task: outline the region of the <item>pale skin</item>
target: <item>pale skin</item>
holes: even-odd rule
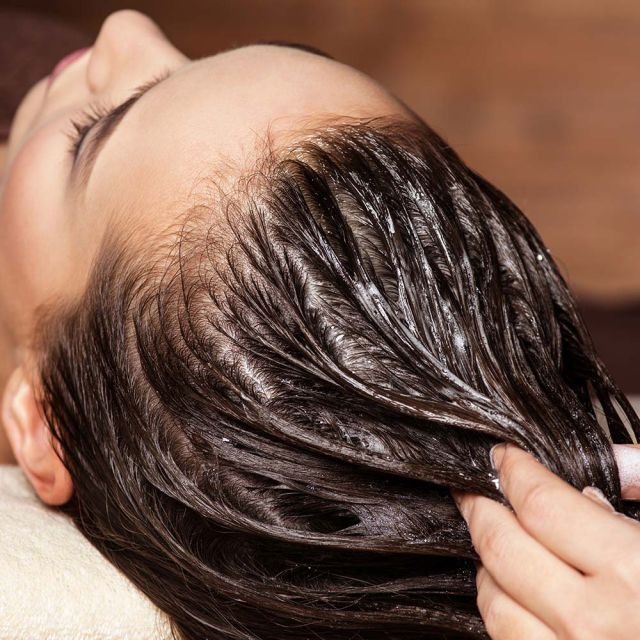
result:
[[[640,523],[616,512],[599,491],[589,488],[580,492],[553,474],[526,452],[512,445],[499,445],[493,453],[494,466],[499,471],[500,487],[514,511],[486,497],[469,494],[454,494],[457,504],[470,529],[473,544],[481,559],[477,574],[478,604],[490,636],[495,640],[628,640],[637,638],[640,625]],[[638,486],[623,485],[623,498],[638,499]],[[619,460],[631,450],[618,447],[617,454]]]
[[[55,78],[49,88],[45,78],[31,89],[18,108],[6,150],[0,190],[0,371],[1,408],[0,462],[18,462],[43,503],[62,505],[73,495],[73,482],[53,445],[36,399],[36,373],[31,365],[30,340],[39,306],[53,300],[74,300],[83,292],[100,243],[107,230],[114,228],[141,243],[178,225],[184,210],[208,197],[202,178],[213,173],[218,181],[230,181],[252,162],[267,134],[277,144],[315,122],[333,118],[412,117],[401,102],[372,79],[343,64],[297,49],[264,45],[249,46],[192,61],[172,45],[152,20],[135,11],[118,11],[106,19],[93,46]],[[480,608],[494,640],[565,638],[625,639],[635,637],[640,624],[640,526],[567,485],[527,455],[510,446],[500,466],[502,487],[515,512],[493,501],[472,495],[457,496],[483,564],[478,574]],[[136,101],[101,150],[86,185],[71,182],[72,160],[68,153],[70,120],[95,100],[115,106],[128,99],[135,89],[161,73],[167,76]],[[637,451],[617,449],[624,494],[635,500],[640,489],[636,484]]]
[[[268,134],[275,147],[309,125],[338,117],[365,118],[380,116],[411,117],[406,108],[377,82],[347,65],[291,47],[262,45],[248,46],[193,61],[172,45],[153,21],[137,11],[119,11],[107,17],[92,48],[60,73],[48,88],[46,78],[35,84],[19,106],[10,133],[0,191],[0,389],[4,389],[2,419],[8,438],[4,445],[4,462],[18,461],[44,501],[54,504],[64,503],[72,493],[71,481],[50,447],[34,399],[29,363],[29,342],[38,306],[52,299],[76,299],[84,290],[91,266],[106,230],[114,228],[129,239],[136,237],[141,247],[152,236],[177,227],[185,211],[197,203],[212,204],[207,177],[223,188],[254,161]],[[73,183],[68,131],[81,112],[94,102],[116,106],[127,100],[136,89],[161,74],[168,76],[144,94],[131,108],[101,150],[86,185]]]

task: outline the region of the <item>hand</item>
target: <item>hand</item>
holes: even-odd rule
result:
[[[640,638],[640,524],[616,512],[597,489],[588,486],[582,493],[558,477],[528,454],[512,445],[494,448],[494,463],[499,473],[501,488],[514,511],[493,500],[478,495],[455,493],[454,498],[469,527],[473,543],[482,563],[477,573],[478,605],[489,634],[493,640],[630,640]],[[627,458],[620,476],[629,479],[629,464],[640,457],[640,452],[627,447]],[[637,487],[625,486],[624,497],[637,498]]]

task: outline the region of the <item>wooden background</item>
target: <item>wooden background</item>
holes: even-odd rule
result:
[[[475,168],[511,196],[536,225],[581,301],[599,305],[601,310],[589,311],[591,326],[610,363],[624,362],[626,381],[635,380],[640,344],[640,4],[635,0],[186,0],[132,0],[127,3],[93,0],[5,0],[1,6],[42,11],[74,25],[92,41],[104,17],[118,8],[137,8],[155,19],[179,47],[192,57],[207,55],[229,46],[262,40],[285,39],[313,44],[380,80],[421,115]]]

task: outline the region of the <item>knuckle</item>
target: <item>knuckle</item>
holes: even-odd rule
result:
[[[632,550],[627,547],[613,559],[610,564],[610,570],[612,570],[616,578],[624,589],[631,594],[635,594],[640,597],[640,548],[636,547]]]
[[[512,445],[507,445],[500,467],[500,473],[501,481],[508,485],[512,479],[516,477],[522,468],[522,464],[527,460],[530,454]]]
[[[495,624],[496,612],[496,599],[488,594],[488,591],[480,589],[478,592],[477,601],[477,605],[486,627],[490,624]]]
[[[571,627],[562,626],[557,635],[558,635],[559,640],[606,640],[608,636],[582,622],[574,620],[571,624]]]
[[[487,598],[482,598],[479,593],[478,600],[478,607],[487,631],[493,640],[499,640],[504,637],[504,630],[509,623],[505,597],[498,594]]]
[[[550,498],[548,486],[543,482],[537,482],[530,487],[522,498],[518,515],[519,518],[525,518],[533,523],[538,522],[542,519],[548,516],[553,502]]]
[[[501,464],[500,465],[500,475],[504,477],[505,479],[510,477],[516,467],[516,463],[518,458],[515,447],[511,446],[507,446],[505,449]]]
[[[476,541],[476,549],[482,558],[488,559],[493,563],[500,560],[504,555],[508,547],[509,533],[504,525],[494,525],[487,527],[478,534]]]
[[[601,627],[601,617],[597,614],[598,606],[589,607],[584,605],[588,600],[585,593],[578,599],[574,599],[564,604],[561,612],[559,613],[557,633],[560,640],[604,640],[608,637]]]
[[[559,640],[587,640],[590,636],[588,631],[579,618],[570,623],[566,620],[562,619],[558,623],[556,631]]]

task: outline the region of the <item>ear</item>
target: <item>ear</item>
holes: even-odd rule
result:
[[[73,493],[73,485],[71,477],[63,463],[58,452],[58,446],[51,434],[36,397],[33,385],[22,366],[18,366],[12,373],[7,383],[2,396],[1,417],[12,449],[15,457],[37,494],[44,503],[51,505],[62,505],[70,499]]]

